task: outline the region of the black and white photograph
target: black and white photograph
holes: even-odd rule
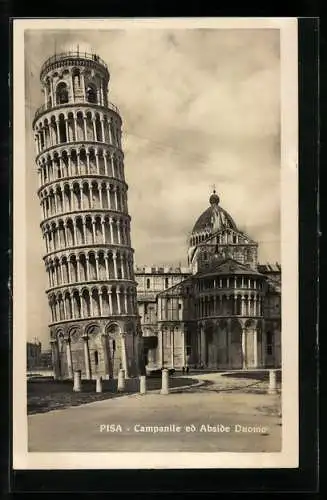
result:
[[[168,19],[14,20],[14,171],[13,176],[14,272],[13,345],[14,361],[13,434],[15,468],[190,468],[296,467],[298,463],[298,426],[297,153],[297,22],[295,18]]]

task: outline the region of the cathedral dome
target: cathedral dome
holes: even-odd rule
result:
[[[235,223],[233,219],[228,212],[219,205],[220,199],[215,190],[214,190],[209,199],[210,206],[203,212],[197,220],[194,226],[192,232],[192,236],[200,233],[204,233],[212,234],[220,229],[224,227],[231,228],[236,230],[237,228]]]

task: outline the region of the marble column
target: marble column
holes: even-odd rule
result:
[[[201,348],[201,337],[199,332],[197,332],[197,364],[201,363],[201,357],[202,353]]]
[[[105,255],[104,260],[105,258],[105,260],[106,276],[109,281],[109,268],[108,259],[108,255]]]
[[[89,352],[88,341],[88,337],[86,336],[83,337],[84,345],[84,355],[85,365],[86,379],[91,379],[91,370]]]
[[[99,302],[100,316],[103,316],[103,299],[102,292],[100,289],[99,294]]]
[[[201,360],[204,366],[205,365],[207,364],[207,351],[206,338],[204,328],[205,327],[201,326]]]
[[[105,142],[105,138],[104,125],[104,121],[105,120],[101,119],[101,128],[102,142]]]
[[[110,236],[110,243],[112,244],[114,243],[113,236],[113,229],[112,225],[113,223],[113,219],[111,218],[109,218],[109,222]]]
[[[110,289],[108,293],[109,299],[109,303],[110,315],[113,315],[113,309],[112,296],[112,292]]]
[[[120,298],[121,294],[119,290],[116,289],[116,291],[117,304],[118,312],[119,316],[121,313],[121,305]]]
[[[243,369],[247,368],[246,350],[246,334],[247,336],[246,328],[242,328],[242,365]]]
[[[67,360],[68,374],[69,378],[73,379],[73,371],[72,356],[70,339],[68,337],[66,340],[66,346]]]
[[[245,298],[242,294],[241,301],[241,315],[243,316],[247,315],[244,313],[246,312],[245,309]]]
[[[104,378],[109,379],[110,377],[110,370],[109,361],[108,348],[107,337],[106,335],[102,335],[101,339],[104,356]]]
[[[182,350],[183,348],[182,355],[182,364],[185,368],[186,364],[186,341],[187,335],[185,331],[182,331]]]
[[[257,328],[254,328],[253,331],[253,340],[254,358],[254,368],[258,368],[258,341]]]
[[[113,255],[114,271],[114,279],[118,279],[117,264],[117,257],[115,253]]]
[[[122,367],[125,373],[125,378],[129,378],[128,368],[127,357],[126,347],[125,334],[121,334],[121,353]]]
[[[54,339],[50,341],[52,354],[53,375],[55,380],[60,380],[61,376],[60,361],[58,343],[59,342],[55,339]]]
[[[160,331],[158,333],[158,338],[159,356],[159,364],[160,368],[163,367],[164,358],[163,345],[163,333],[164,332]]]

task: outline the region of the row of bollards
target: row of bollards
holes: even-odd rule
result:
[[[277,385],[276,370],[271,369],[269,372],[269,384],[267,393],[272,395],[277,393]],[[160,394],[164,395],[169,394],[169,373],[167,369],[163,369],[162,372],[162,382],[161,387]],[[125,372],[123,369],[119,369],[118,378],[117,391],[122,393],[125,389]],[[73,392],[81,392],[81,371],[74,371],[74,379]],[[146,376],[142,375],[139,379],[140,383],[139,388],[139,394],[146,394]],[[102,378],[97,376],[96,383],[96,392],[101,394],[102,390]]]
[[[160,393],[164,395],[169,393],[169,373],[167,369],[163,369],[162,372],[162,385]],[[73,392],[81,392],[81,370],[76,370],[78,371],[74,371],[73,388]],[[125,389],[125,371],[122,369],[120,369],[118,375],[117,391],[122,393]],[[146,376],[142,375],[139,379],[140,382],[139,391],[140,394],[146,394]],[[102,390],[102,377],[100,376],[96,378],[96,392],[101,394]]]

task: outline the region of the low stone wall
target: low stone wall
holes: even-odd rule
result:
[[[32,370],[28,370],[27,373],[27,377],[35,376],[42,377],[52,377],[53,375],[53,370],[49,369],[36,369]]]

